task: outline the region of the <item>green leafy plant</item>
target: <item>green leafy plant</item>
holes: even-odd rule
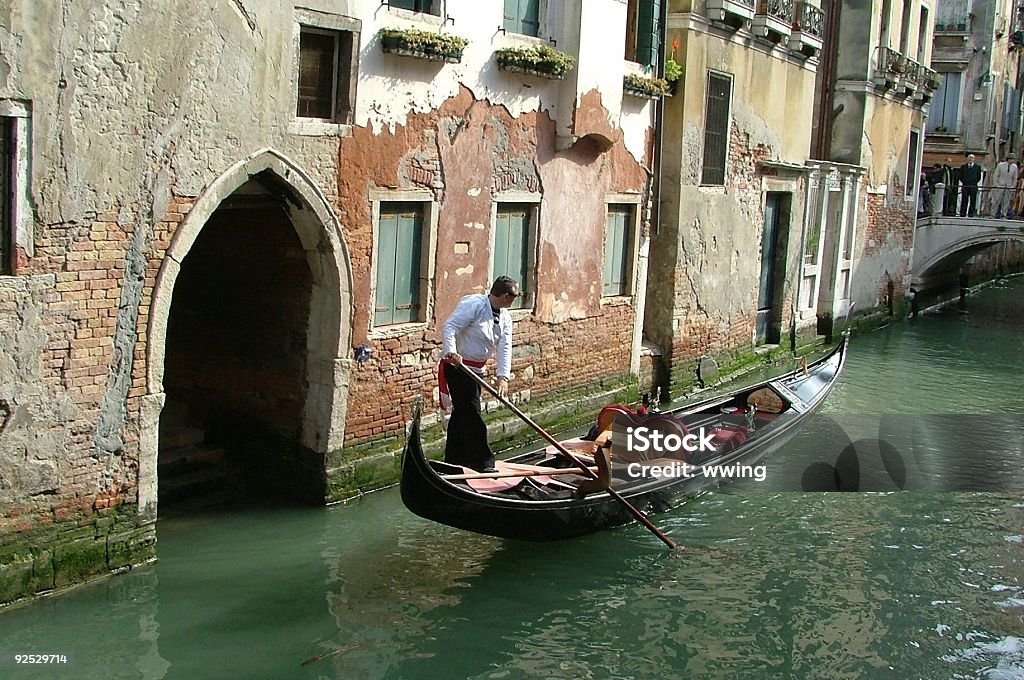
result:
[[[523,71],[554,78],[561,78],[575,63],[574,57],[546,45],[535,45],[527,47],[516,47],[502,48],[495,51],[495,59],[501,69]]]
[[[683,70],[680,64],[670,57],[665,61],[664,72],[665,80],[671,83],[676,82],[682,75]]]
[[[420,56],[424,58],[445,61],[459,61],[465,48],[469,43],[468,39],[456,35],[436,33],[414,29],[383,28],[378,33],[383,51],[412,56]]]
[[[645,97],[654,98],[659,96],[668,94],[670,91],[670,85],[668,81],[664,79],[648,77],[636,74],[628,74],[624,77],[623,88],[626,93]]]

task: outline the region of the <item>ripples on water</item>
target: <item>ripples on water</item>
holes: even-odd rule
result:
[[[77,678],[685,678],[1024,677],[1024,486],[1002,489],[1003,493],[804,493],[787,491],[836,436],[826,428],[856,429],[848,414],[1021,414],[1021,290],[1019,282],[1013,290],[983,292],[967,315],[946,312],[855,339],[844,380],[827,404],[828,417],[772,461],[767,482],[742,480],[655,519],[686,549],[675,555],[638,525],[556,544],[526,545],[477,536],[420,520],[403,510],[396,489],[378,493],[348,506],[325,509],[267,509],[161,521],[158,527],[160,563],[0,614],[0,677]],[[72,662],[64,668],[12,668],[10,655],[29,651],[67,653]],[[947,478],[926,452],[905,474],[927,486]],[[1022,462],[1021,445],[1010,437],[992,477],[1004,478]],[[863,429],[895,428],[896,421],[873,417]],[[922,449],[942,450],[941,435]],[[864,456],[864,481],[873,463]]]

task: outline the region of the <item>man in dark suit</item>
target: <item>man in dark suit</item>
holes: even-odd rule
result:
[[[944,204],[942,214],[948,216],[955,216],[957,213],[957,202],[959,187],[959,168],[952,168],[952,160],[948,157],[942,167],[943,173],[943,177],[946,177]]]
[[[977,209],[977,202],[978,186],[981,181],[982,175],[982,170],[980,166],[975,163],[975,156],[971,153],[967,158],[967,163],[963,164],[960,169],[960,181],[962,185],[962,196],[960,208],[960,216],[963,217],[967,216],[974,217]]]

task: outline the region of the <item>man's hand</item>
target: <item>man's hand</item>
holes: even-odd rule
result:
[[[451,363],[462,365],[463,359],[461,355],[455,352],[449,352],[444,358]]]
[[[503,377],[497,378],[497,391],[499,395],[503,398],[507,398],[508,394],[508,379]]]

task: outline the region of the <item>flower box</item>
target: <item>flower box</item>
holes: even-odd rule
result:
[[[457,63],[461,61],[464,48],[468,45],[468,40],[460,36],[436,33],[414,29],[399,29],[385,28],[378,31],[382,52],[446,63]]]
[[[495,59],[500,70],[524,73],[550,79],[562,79],[567,71],[574,65],[575,60],[569,55],[545,45],[537,45],[528,47],[517,47],[503,48],[495,51]]]
[[[623,92],[629,95],[649,99],[655,99],[666,95],[671,96],[671,87],[668,81],[658,78],[654,78],[633,74],[627,74],[623,80]]]

